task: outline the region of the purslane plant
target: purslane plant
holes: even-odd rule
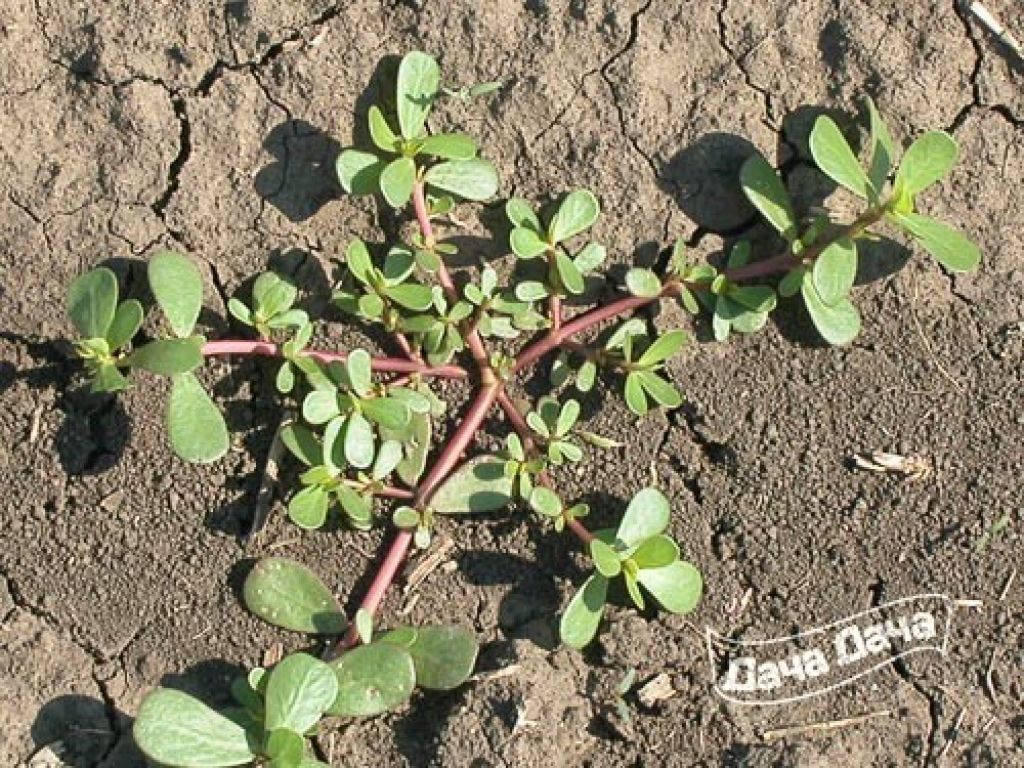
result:
[[[296,305],[298,291],[285,277],[267,272],[253,283],[250,304],[234,297],[228,311],[259,338],[209,341],[194,332],[202,304],[203,281],[189,259],[169,251],[151,257],[148,282],[164,320],[143,337],[144,307],[133,298],[119,303],[115,274],[102,266],[78,278],[69,289],[68,312],[81,338],[77,347],[98,393],[124,390],[136,369],[171,378],[167,420],[172,450],[188,461],[216,462],[230,447],[224,419],[196,375],[206,357],[255,355],[277,358],[276,388],[300,415],[280,430],[281,439],[300,466],[299,483],[287,502],[288,518],[300,528],[319,529],[333,514],[358,531],[391,521],[396,533],[351,623],[333,594],[302,564],[274,557],[260,561],[245,582],[247,608],[273,625],[314,636],[341,638],[322,661],[304,653],[290,654],[269,670],[255,669],[231,688],[238,706],[219,712],[178,691],[159,689],[147,696],[136,720],[135,737],[144,754],[160,764],[180,766],[268,765],[285,768],[320,766],[307,740],[323,716],[364,717],[399,707],[417,687],[451,689],[472,674],[478,646],[470,630],[458,627],[400,627],[384,633],[374,630],[377,608],[411,546],[429,547],[435,520],[517,506],[578,537],[594,568],[561,615],[560,636],[567,645],[582,649],[599,631],[611,583],[620,580],[630,601],[641,609],[652,603],[673,614],[692,611],[702,595],[702,578],[670,535],[670,503],[657,488],[637,489],[615,526],[591,532],[584,524],[589,506],[558,493],[555,476],[562,467],[618,443],[579,427],[580,408],[571,391],[590,392],[603,380],[619,385],[632,413],[680,406],[683,400],[664,367],[689,339],[682,328],[655,335],[635,311],[662,301],[678,300],[690,314],[708,318],[715,339],[759,331],[785,298],[799,294],[819,334],[831,344],[846,344],[859,333],[861,318],[850,298],[858,268],[858,244],[884,222],[900,228],[952,272],[976,267],[979,250],[953,228],[917,212],[918,196],[948,173],[958,154],[954,140],[940,131],[923,134],[898,160],[896,145],[870,100],[866,167],[831,118],[819,117],[809,138],[812,156],[823,173],[864,201],[863,211],[847,224],[821,214],[799,219],[783,180],[765,158],[755,154],[743,165],[738,183],[785,244],[783,253],[756,261],[748,242],[733,243],[723,268],[690,261],[680,240],[662,274],[639,266],[626,272],[622,293],[569,316],[564,301],[594,297],[607,249],[585,237],[601,215],[597,196],[574,189],[541,211],[518,197],[505,203],[513,271],[505,286],[491,264],[460,286],[446,265],[456,246],[436,234],[433,221],[464,202],[490,200],[498,191],[498,176],[471,136],[427,130],[431,108],[436,99],[475,91],[445,88],[433,57],[414,51],[400,61],[394,99],[370,107],[368,119],[373,148],[348,148],[336,160],[340,183],[352,195],[377,195],[400,212],[410,207],[420,230],[411,240],[376,248],[354,239],[345,252],[346,273],[332,296],[339,310],[386,330],[397,348],[396,356],[375,356],[366,350],[314,350],[315,321]],[[515,377],[549,358],[552,391],[521,411],[507,392]],[[447,407],[432,386],[437,377],[469,380],[476,389],[471,403],[434,444]],[[509,426],[502,452],[464,457],[492,410],[502,411]]]

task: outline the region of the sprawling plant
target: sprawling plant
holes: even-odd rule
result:
[[[172,449],[189,462],[216,462],[230,447],[225,421],[195,373],[208,357],[258,355],[277,358],[276,388],[300,415],[279,433],[302,470],[286,509],[292,523],[313,530],[335,515],[357,531],[392,522],[396,533],[351,624],[332,593],[302,564],[273,557],[258,563],[245,582],[244,603],[260,618],[294,632],[341,638],[324,660],[296,652],[269,669],[255,668],[231,688],[238,706],[217,712],[178,690],[157,689],[146,698],[135,722],[135,737],[144,754],[161,765],[228,766],[255,763],[283,768],[320,766],[307,740],[323,716],[366,717],[392,709],[407,701],[415,687],[450,690],[471,675],[478,647],[472,633],[461,627],[401,627],[378,633],[373,626],[379,603],[411,546],[428,548],[435,519],[519,506],[580,540],[594,568],[561,615],[560,634],[565,644],[582,649],[598,634],[611,582],[620,580],[631,603],[681,614],[695,609],[702,592],[702,578],[670,535],[670,502],[657,488],[638,488],[614,527],[592,531],[583,525],[589,507],[558,492],[555,477],[562,468],[618,443],[580,428],[580,406],[572,391],[592,391],[600,379],[621,386],[628,409],[641,416],[653,407],[677,408],[683,400],[664,367],[689,339],[681,328],[656,335],[634,312],[661,301],[679,301],[691,314],[709,319],[715,339],[759,331],[783,298],[799,294],[817,330],[831,344],[849,343],[862,323],[850,296],[858,269],[858,245],[884,222],[904,231],[951,272],[973,269],[980,252],[956,230],[916,211],[919,195],[946,175],[957,157],[956,143],[942,131],[925,133],[898,158],[898,149],[870,100],[866,167],[831,118],[819,117],[810,136],[811,153],[822,172],[863,201],[863,210],[847,224],[823,214],[798,218],[782,179],[765,158],[755,154],[743,165],[738,182],[785,244],[780,254],[755,261],[747,241],[733,243],[723,267],[690,262],[681,241],[672,249],[666,270],[633,267],[620,286],[599,286],[607,249],[587,236],[601,213],[596,195],[574,190],[539,211],[521,198],[507,200],[511,278],[482,265],[475,280],[456,284],[446,265],[457,246],[436,234],[433,224],[460,203],[492,199],[499,179],[471,136],[427,131],[427,118],[436,99],[470,92],[443,88],[435,59],[414,51],[399,64],[395,99],[369,108],[370,149],[346,148],[336,162],[341,185],[352,195],[377,195],[400,212],[411,206],[420,232],[408,241],[377,248],[353,239],[345,254],[346,273],[332,297],[337,308],[390,333],[397,356],[311,349],[315,322],[296,305],[297,289],[282,275],[263,273],[253,284],[250,302],[232,298],[229,312],[259,338],[211,341],[194,332],[204,294],[200,273],[187,257],[166,251],[149,259],[148,281],[163,318],[143,337],[144,307],[133,298],[119,303],[116,275],[102,267],[81,276],[70,286],[68,312],[82,339],[76,345],[98,393],[123,390],[136,369],[171,378],[167,418]],[[517,376],[544,359],[551,359],[551,391],[521,412],[507,392]],[[471,403],[434,445],[446,406],[432,387],[438,377],[469,380],[476,390]],[[462,458],[495,407],[510,425],[502,451]],[[603,289],[598,307],[568,315],[564,300],[592,298]]]

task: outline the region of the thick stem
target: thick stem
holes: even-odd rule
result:
[[[360,608],[367,611],[371,614],[375,613],[385,593],[397,574],[398,570],[406,555],[413,538],[413,532],[404,529],[398,531],[377,571],[375,577],[361,603]],[[355,646],[360,639],[354,622],[345,637],[333,651],[332,656],[337,656],[343,651]]]
[[[464,378],[468,375],[465,369],[457,365],[430,366],[410,359],[385,357],[372,357],[371,366],[374,371],[398,373],[450,378]],[[277,357],[281,355],[280,346],[272,342],[243,340],[223,340],[207,342],[202,346],[203,356],[219,356],[228,355]],[[321,362],[345,361],[348,353],[315,350],[306,350],[301,353]]]
[[[424,509],[437,487],[457,465],[463,452],[467,449],[494,403],[503,390],[501,383],[496,382],[480,387],[475,399],[465,413],[455,432],[445,445],[430,470],[418,486],[416,497],[413,505],[418,509]]]
[[[386,486],[374,492],[374,495],[389,498],[405,500],[411,500],[416,496],[413,490],[389,486]]]

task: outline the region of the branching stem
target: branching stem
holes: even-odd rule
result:
[[[467,378],[468,372],[463,367],[454,364],[430,366],[418,361],[405,358],[383,357],[371,357],[371,367],[375,371],[449,378]],[[207,357],[232,355],[245,356],[262,356],[277,357],[282,356],[281,346],[273,342],[245,340],[221,340],[206,342],[202,348],[202,354]],[[335,361],[345,362],[348,353],[339,351],[305,350],[300,353],[324,363]]]

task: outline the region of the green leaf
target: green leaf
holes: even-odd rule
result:
[[[402,459],[403,455],[403,448],[400,442],[392,440],[385,440],[381,444],[374,461],[371,473],[374,480],[382,480],[388,476],[397,466]]]
[[[981,256],[979,248],[957,230],[944,223],[919,214],[910,213],[898,214],[894,214],[895,222],[908,231],[919,244],[923,247],[945,267],[952,272],[968,272],[974,270],[980,262]]]
[[[648,487],[638,492],[629,503],[616,533],[616,538],[629,546],[634,546],[653,536],[660,534],[667,528],[670,516],[670,508],[667,498],[656,488]]]
[[[201,310],[203,295],[203,283],[201,275],[193,263],[181,254],[171,251],[164,251],[157,254],[150,259],[147,272],[151,290],[167,319],[174,334],[180,337],[186,337],[191,334]]]
[[[433,303],[433,293],[430,287],[417,283],[406,283],[400,285],[388,287],[384,291],[387,297],[406,309],[417,311],[427,311]]]
[[[311,430],[298,423],[290,423],[281,428],[280,437],[284,444],[294,456],[308,466],[315,466],[321,464],[323,457],[323,452],[321,444]]]
[[[773,289],[766,286],[731,286],[728,292],[728,298],[743,308],[755,313],[768,313],[775,308],[777,300]]]
[[[410,486],[415,486],[425,470],[427,459],[429,454],[432,431],[432,422],[429,414],[421,414],[413,412],[410,418],[411,439],[407,440],[403,443],[404,457],[396,468],[396,472],[403,482]],[[382,437],[388,437],[388,431],[382,431]]]
[[[693,610],[699,601],[702,593],[702,581],[700,573],[692,564],[681,560],[659,568],[642,568],[637,575],[638,581],[651,593],[664,609],[677,614],[685,614]]]
[[[334,489],[350,525],[359,530],[365,530],[370,527],[372,512],[372,497],[358,493],[352,488],[346,485],[341,485]]]
[[[529,498],[529,506],[539,514],[549,517],[557,517],[562,514],[563,506],[561,499],[556,492],[544,486],[537,486],[532,489]]]
[[[91,387],[91,392],[115,392],[125,390],[131,386],[130,382],[120,371],[115,364],[109,363],[104,363],[96,371]]]
[[[778,295],[785,297],[791,297],[800,291],[806,270],[802,265],[789,271],[780,281],[778,285]]]
[[[365,417],[359,412],[353,412],[346,421],[344,440],[344,454],[349,463],[362,470],[371,466],[375,452],[375,440],[372,427]]]
[[[599,573],[593,573],[572,598],[561,618],[559,631],[562,642],[571,647],[580,649],[589,644],[596,634],[603,614],[607,592],[608,580]]]
[[[603,576],[607,578],[613,578],[619,575],[622,569],[621,563],[618,555],[614,549],[608,544],[596,538],[591,540],[590,545],[590,553],[598,572]]]
[[[873,190],[863,169],[836,123],[826,115],[821,115],[817,119],[811,133],[809,142],[812,155],[819,168],[833,180],[863,198],[868,198]]]
[[[353,149],[347,149],[340,153],[336,161],[336,171],[340,182],[345,191],[356,196],[375,194],[380,188],[380,176],[388,162],[372,153]]]
[[[593,225],[599,216],[600,208],[598,201],[592,193],[586,190],[578,190],[569,194],[562,202],[549,225],[548,232],[548,239],[554,243],[558,243],[584,231]]]
[[[312,424],[323,424],[340,414],[337,390],[331,389],[329,390],[316,390],[309,392],[303,400],[302,409],[302,416]]]
[[[269,557],[260,560],[248,574],[243,587],[243,598],[248,609],[259,617],[272,624],[290,630],[312,634],[338,635],[346,629],[347,621],[340,605],[331,592],[312,571],[301,564],[289,559],[277,557]]]
[[[515,227],[520,227],[531,229],[535,232],[540,233],[542,228],[539,218],[530,205],[526,200],[519,198],[512,198],[507,201],[505,208],[508,219]]]
[[[356,611],[355,624],[359,638],[362,643],[367,644],[371,642],[373,633],[373,616],[368,610],[361,608]]]
[[[744,193],[748,199],[774,228],[791,241],[795,236],[797,229],[797,222],[787,190],[777,172],[761,154],[755,153],[746,160],[741,168],[740,179]]]
[[[585,288],[585,284],[582,276],[579,270],[575,264],[564,252],[559,249],[555,255],[555,265],[560,281],[568,293],[575,295],[581,294]]]
[[[640,610],[644,610],[646,604],[635,576],[631,571],[625,571],[623,575],[628,594],[636,606]]]
[[[399,66],[397,81],[396,103],[401,134],[406,140],[416,139],[421,133],[433,102],[437,95],[440,81],[440,70],[434,58],[420,51],[412,51],[404,56]]]
[[[661,336],[644,351],[637,362],[644,366],[651,366],[668,359],[675,355],[688,339],[687,334],[682,330],[668,331]]]
[[[193,374],[186,373],[174,376],[167,413],[167,420],[171,444],[175,453],[184,460],[197,463],[210,463],[222,457],[229,449],[229,436],[222,414]]]
[[[131,367],[146,370],[156,374],[168,376],[187,373],[201,366],[203,362],[202,348],[202,338],[197,336],[189,338],[161,339],[149,343],[137,349],[125,359]]]
[[[542,283],[538,281],[524,281],[517,284],[515,290],[515,295],[519,300],[529,302],[540,300],[548,296],[549,292],[546,286]]]
[[[606,248],[598,243],[590,242],[573,257],[573,261],[579,271],[584,274],[592,272],[602,266],[606,259]]]
[[[111,350],[116,350],[131,341],[142,324],[144,316],[143,306],[136,300],[132,299],[124,302],[119,305],[107,330],[105,336]]]
[[[430,185],[471,201],[482,201],[494,196],[498,187],[498,176],[492,164],[480,157],[467,160],[451,160],[432,166],[424,176],[425,181]]]
[[[474,633],[468,629],[458,626],[429,626],[394,630],[382,636],[379,640],[400,645],[412,655],[417,686],[431,690],[451,690],[465,682],[473,672],[478,652],[478,646]]]
[[[380,108],[373,104],[368,111],[368,121],[371,138],[375,145],[380,149],[387,152],[394,153],[398,151],[399,140],[388,124]]]
[[[801,287],[801,291],[809,314],[817,330],[828,343],[834,345],[842,345],[850,342],[859,334],[861,322],[859,313],[854,305],[847,299],[842,299],[832,306],[825,304],[817,293],[810,275],[806,275]]]
[[[370,254],[364,242],[359,239],[355,239],[346,247],[346,265],[351,273],[363,284],[367,284],[370,282],[373,265]]]
[[[670,537],[663,535],[657,535],[648,538],[638,547],[631,557],[640,568],[657,568],[666,566],[677,560],[679,556],[679,550],[677,545]]]
[[[295,731],[283,728],[279,728],[271,733],[267,741],[266,751],[268,756],[272,758],[268,768],[298,768],[303,760],[306,744],[303,736]]]
[[[402,156],[392,161],[385,167],[380,176],[380,184],[381,190],[387,202],[393,207],[397,209],[404,207],[410,198],[415,181],[416,171],[415,161],[411,158]]]
[[[187,694],[173,689],[158,688],[144,698],[132,730],[135,743],[147,758],[159,764],[185,766],[192,768],[226,768],[232,766],[247,765],[257,757],[249,736],[241,726]]]
[[[627,288],[632,295],[642,297],[654,297],[660,294],[662,287],[661,282],[657,275],[650,269],[634,267],[627,272],[625,279]]]
[[[69,287],[67,305],[67,312],[80,336],[84,338],[104,338],[114,318],[117,305],[118,293],[117,279],[112,270],[100,266],[76,278]]]
[[[443,133],[429,136],[420,143],[419,152],[447,159],[458,160],[468,160],[475,156],[478,148],[476,142],[468,135],[461,133]]]
[[[652,371],[640,371],[638,375],[640,384],[649,396],[662,407],[675,408],[682,404],[682,397],[672,384]]]
[[[812,271],[814,286],[823,303],[829,306],[833,306],[846,297],[852,288],[856,276],[858,259],[855,243],[846,237],[832,243],[822,251],[814,263]]]
[[[624,397],[628,408],[635,414],[641,416],[645,415],[648,410],[647,399],[640,381],[640,371],[633,371],[628,374],[625,381]]]
[[[372,372],[371,357],[365,349],[355,349],[346,357],[345,367],[349,382],[353,391],[360,396],[365,396],[370,392],[372,385]]]
[[[881,193],[886,180],[895,160],[895,147],[887,126],[879,113],[873,101],[869,96],[866,101],[869,113],[870,127],[870,139],[871,155],[868,174],[870,180],[876,192]]]
[[[407,403],[397,398],[389,397],[387,398],[375,398],[362,401],[362,409],[364,414],[378,424],[390,430],[401,430],[410,423],[411,413]]]
[[[466,462],[440,485],[431,500],[430,505],[437,513],[451,515],[490,511],[502,508],[510,502],[513,492],[513,481],[504,475],[504,460],[494,456],[484,455],[473,458]]]
[[[514,254],[521,259],[532,259],[544,253],[550,247],[534,229],[527,227],[515,227],[510,234],[510,245]]]
[[[943,131],[930,131],[916,139],[905,152],[895,178],[894,188],[905,194],[913,196],[942,179],[956,163],[958,152],[957,142]]]
[[[329,508],[330,498],[328,491],[320,485],[311,485],[297,492],[290,500],[287,509],[289,518],[302,529],[313,530],[320,528],[325,522]]]
[[[410,697],[416,681],[414,662],[408,650],[394,643],[377,642],[350,650],[332,664],[338,681],[338,696],[328,711],[332,715],[352,717],[368,717],[396,708]]]
[[[270,672],[265,695],[265,729],[271,732],[281,729],[304,733],[318,722],[321,716],[334,702],[338,693],[338,682],[333,670],[329,665],[305,653],[293,653],[282,660]]]

